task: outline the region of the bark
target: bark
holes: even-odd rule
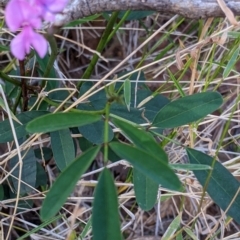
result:
[[[197,19],[201,18],[216,17],[221,17],[225,16],[223,12],[219,6],[216,0],[70,0],[69,5],[64,9],[63,13],[57,15],[54,24],[56,26],[62,26],[70,21],[106,11],[127,10],[151,10],[169,14],[178,14],[183,16],[187,18]],[[240,0],[225,0],[226,5],[232,10],[235,15],[240,15]],[[8,0],[0,0],[0,4],[4,6]]]

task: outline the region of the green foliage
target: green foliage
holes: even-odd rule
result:
[[[158,113],[155,118],[153,122],[153,126],[156,126],[162,128],[172,128],[191,123],[199,120],[212,112],[220,107],[222,103],[222,98],[220,94],[216,92],[203,92],[205,93],[200,93],[180,98],[164,106]]]
[[[91,163],[95,158],[100,148],[98,147],[93,147],[82,154],[81,156],[76,158],[61,174],[51,188],[51,191],[47,195],[43,203],[40,214],[43,220],[47,220],[55,215],[60,209],[70,194],[73,190],[77,182],[83,173],[87,170]]]
[[[155,182],[169,189],[175,190],[177,191],[181,189],[181,184],[178,178],[173,171],[165,161],[161,160],[162,159],[157,157],[159,156],[154,156],[143,150],[129,145],[115,142],[113,142],[109,144],[109,145],[113,151],[123,159],[125,159],[130,162],[133,166],[133,167],[144,174]]]
[[[26,127],[26,130],[31,133],[51,132],[54,131],[65,129],[73,127],[82,126],[89,124],[89,123],[98,121],[101,117],[99,115],[86,113],[81,113],[69,112],[67,113],[62,113],[48,114],[44,116],[36,118],[28,123]]]
[[[101,120],[94,123],[85,125],[86,126],[78,127],[80,133],[90,142],[94,144],[102,144],[104,141],[104,122],[105,121]],[[112,140],[114,135],[111,127],[109,125],[108,128],[108,138],[110,142]]]
[[[233,45],[220,61],[215,61],[214,56],[218,54],[216,44],[211,48],[211,54],[206,54],[199,64],[192,53],[185,56],[182,70],[170,69],[174,56],[169,56],[170,51],[175,53],[177,49],[184,48],[186,36],[193,36],[190,29],[205,29],[204,21],[200,20],[186,29],[187,33],[173,38],[178,32],[177,28],[185,21],[182,17],[176,17],[167,31],[162,31],[160,36],[152,38],[153,44],[146,45],[135,55],[141,59],[132,65],[136,70],[143,69],[143,64],[148,63],[150,54],[154,53],[150,59],[160,60],[166,58],[167,64],[158,70],[166,69],[166,83],[161,83],[159,87],[148,85],[149,76],[145,70],[132,73],[127,65],[128,72],[124,71],[120,73],[116,71],[106,76],[113,83],[102,82],[96,86],[90,80],[95,70],[104,65],[101,58],[108,52],[111,41],[115,41],[117,32],[121,35],[123,23],[130,20],[138,21],[140,31],[145,29],[148,38],[156,29],[157,21],[152,21],[150,26],[146,27],[143,19],[154,11],[127,11],[98,14],[70,22],[65,27],[74,27],[80,24],[93,24],[89,21],[106,19],[106,27],[101,36],[97,47],[86,68],[81,66],[83,72],[75,86],[64,81],[50,81],[61,76],[53,66],[59,52],[69,54],[65,49],[57,49],[58,45],[51,34],[47,36],[52,53],[41,59],[32,51],[26,59],[18,65],[15,59],[0,72],[0,76],[5,82],[4,89],[13,122],[23,161],[21,167],[17,154],[5,165],[11,170],[11,175],[0,186],[0,200],[12,199],[11,205],[15,203],[17,197],[28,197],[33,189],[47,194],[40,211],[40,216],[43,221],[42,225],[23,235],[27,237],[33,232],[41,231],[41,226],[49,224],[57,225],[60,218],[68,218],[69,214],[60,216],[59,212],[74,189],[75,185],[88,170],[95,171],[92,175],[93,184],[87,187],[94,188],[93,211],[85,223],[78,223],[81,234],[74,230],[69,234],[69,238],[83,238],[90,232],[95,240],[122,239],[119,211],[118,194],[122,194],[123,187],[116,188],[112,168],[108,169],[109,161],[116,163],[120,160],[128,161],[126,183],[132,182],[136,198],[137,206],[146,211],[151,210],[157,202],[159,186],[172,191],[184,191],[184,185],[177,176],[192,171],[202,186],[217,205],[240,224],[240,204],[239,183],[229,171],[216,159],[196,150],[186,147],[189,139],[192,147],[202,135],[197,133],[204,125],[197,125],[203,118],[219,109],[216,114],[220,113],[223,100],[215,85],[215,78],[227,78],[235,73],[234,68],[239,59],[239,32],[227,32],[235,40]],[[176,238],[182,240],[185,233],[192,239],[197,239],[192,229],[185,227],[179,230],[182,218],[181,210],[169,226],[162,239]],[[9,154],[14,153],[16,145],[9,119],[0,122],[0,143],[8,143]],[[196,80],[204,79],[204,87],[194,90],[203,92],[189,95],[182,81],[190,68],[193,74],[196,69]],[[183,159],[175,164],[171,150],[175,148],[185,148],[189,159],[189,163]],[[24,75],[24,70],[27,77],[32,73],[43,79],[36,84],[23,78],[15,79],[12,75]],[[30,208],[34,205],[32,200],[20,199],[17,208]],[[224,125],[225,132],[220,139],[217,153],[222,147],[229,124]],[[179,141],[179,135],[185,135],[185,129],[189,129],[190,137],[186,137],[186,142]],[[0,105],[6,113],[7,107],[4,98],[0,96]],[[207,31],[214,32],[216,27],[215,20]],[[9,47],[1,44],[0,51],[9,51]],[[144,36],[140,34],[137,43],[144,43]],[[20,182],[20,196],[15,196]],[[98,175],[99,165],[103,169]],[[194,123],[186,128],[181,126]],[[119,77],[121,81],[115,81],[115,77]],[[199,39],[203,32],[199,31]],[[200,46],[199,51],[206,48]],[[93,86],[97,91],[93,94]],[[52,173],[57,175],[56,181]],[[22,172],[19,180],[20,167]],[[88,91],[91,95],[85,97]],[[27,103],[27,109],[22,107]],[[53,172],[48,170],[53,166]],[[234,138],[234,144],[238,144]]]
[[[14,123],[14,127],[16,134],[17,138],[21,138],[25,136],[26,136],[27,132],[25,128],[27,123],[36,118],[43,115],[47,114],[49,112],[43,111],[31,111],[27,112],[23,112],[16,116],[19,122],[13,121]],[[0,143],[4,143],[6,142],[13,141],[14,139],[11,126],[9,120],[7,119],[1,122],[0,123]]]
[[[128,110],[130,110],[131,98],[131,83],[129,79],[127,79],[126,81],[125,79],[124,86],[124,96],[126,105]]]
[[[193,149],[187,148],[187,152],[190,162],[196,164],[203,164],[211,166],[213,170],[194,171],[194,173],[200,183],[205,186],[208,193],[214,201],[214,202],[218,204],[220,208],[225,212],[228,208],[227,214],[234,218],[240,224],[240,214],[239,210],[240,206],[240,197],[239,190],[240,184],[233,176],[221,163],[209,156],[199,151]]]
[[[120,228],[120,219],[118,213],[118,204],[116,188],[114,184],[114,180],[109,170],[105,168],[100,175],[98,184],[96,188],[94,196],[93,209],[93,217],[92,221],[93,231],[93,240],[111,240],[113,239],[118,240],[122,239]]]
[[[74,160],[75,156],[75,151],[72,137],[70,132],[69,129],[65,129],[63,130],[55,131],[50,133],[51,141],[51,145],[54,159],[59,169],[62,171]]]
[[[145,211],[148,211],[152,209],[156,202],[157,198],[158,191],[159,187],[159,184],[154,181],[150,178],[148,177],[140,171],[135,168],[134,167],[133,173],[133,177],[134,189],[136,197],[137,202],[141,209]]]
[[[20,187],[20,194],[23,195],[27,193],[32,191],[36,184],[36,180],[37,170],[35,155],[33,149],[29,149],[28,151],[23,151],[22,154],[23,157],[21,169],[22,169],[20,178],[22,181]],[[17,155],[11,159],[10,162],[10,168],[15,170],[12,173],[13,177],[12,178],[12,182],[15,189],[16,191],[18,188],[20,169],[20,165],[19,160]]]
[[[161,239],[164,240],[166,240],[171,239],[171,238],[175,232],[176,232],[179,227],[181,223],[181,215],[178,215],[171,223],[168,228],[164,234]]]
[[[131,11],[131,12],[127,18],[125,19],[129,21],[132,20],[138,20],[146,17],[153,14],[155,12],[153,11]],[[122,18],[124,15],[126,11],[120,11],[119,15],[117,16],[120,18]]]

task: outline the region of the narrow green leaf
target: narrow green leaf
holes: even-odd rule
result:
[[[74,27],[74,26],[82,24],[87,22],[92,21],[100,17],[102,15],[100,14],[97,14],[93,15],[79,19],[72,21],[66,24],[64,27]]]
[[[0,200],[1,202],[4,198],[4,190],[3,185],[0,185]]]
[[[144,112],[141,114],[144,114],[145,118],[147,118],[151,123],[155,117],[160,110],[161,109],[167,104],[170,102],[165,96],[159,94],[155,96],[153,96],[151,91],[143,89],[139,89],[137,93],[138,103],[138,108],[141,108],[144,107]],[[150,99],[149,101],[149,97],[151,97]],[[145,94],[145,98],[144,96]],[[139,106],[140,103],[140,107]]]
[[[141,110],[134,108],[130,107],[130,111],[126,108],[127,107],[120,104],[115,103],[111,104],[110,113],[110,117],[112,114],[128,120],[139,124],[146,123],[146,121],[142,116],[143,110]]]
[[[70,194],[73,190],[77,182],[81,176],[89,167],[92,162],[95,158],[101,147],[93,147],[81,154],[81,156],[76,158],[61,174],[51,188],[46,197],[44,201],[40,212],[41,218],[43,221],[47,220],[55,215],[60,209]]]
[[[5,104],[1,96],[0,99],[0,107],[4,109],[6,111],[7,111],[6,108]],[[9,108],[10,114],[12,119],[17,122],[20,123],[18,119],[17,118]]]
[[[131,11],[131,12],[127,18],[125,19],[129,21],[132,20],[138,20],[153,14],[155,12],[153,11]],[[117,16],[120,18],[122,18],[126,12],[127,11],[120,11],[119,15]]]
[[[194,234],[190,228],[185,227],[183,228],[185,232],[186,232],[188,236],[190,236],[192,240],[199,240],[195,234]]]
[[[102,120],[89,124],[78,128],[80,133],[89,141],[94,144],[98,145],[103,143],[104,141],[104,121]],[[110,141],[112,140],[114,136],[112,128],[108,124],[108,140]]]
[[[0,52],[5,51],[9,51],[11,49],[9,47],[4,45],[0,44]]]
[[[39,225],[36,225],[38,226],[31,229],[31,230],[29,229],[25,234],[20,236],[20,237],[17,238],[17,240],[25,240],[27,239],[35,233],[40,231],[44,228],[50,225],[50,224],[54,224],[55,223],[60,219],[64,216],[63,215],[59,215],[55,217],[44,222]]]
[[[224,70],[223,74],[223,78],[229,77],[228,76],[232,70],[236,63],[238,59],[239,55],[239,50],[240,50],[238,46],[237,48],[232,55],[229,61],[228,62],[228,63]]]
[[[47,161],[51,159],[53,155],[52,149],[47,147],[40,147],[42,148],[38,148],[34,149],[35,157],[44,161]]]
[[[93,233],[93,240],[122,240],[122,237],[120,229],[120,220],[118,212],[118,202],[116,188],[114,184],[114,180],[109,170],[105,168],[102,172],[100,176],[98,184],[96,188],[94,196],[93,209],[92,223]]]
[[[240,37],[240,33],[236,31],[228,31],[228,33],[227,33],[229,38],[234,38],[235,39]]]
[[[147,211],[151,210],[155,204],[157,199],[159,184],[155,182],[151,179],[141,172],[134,168],[133,171],[133,177],[134,189],[136,197],[137,202],[139,206],[142,210]]]
[[[176,237],[176,240],[184,240],[182,235],[182,231],[181,233],[180,231]]]
[[[34,152],[35,151],[31,148],[27,153],[25,152],[23,152],[22,153],[23,158],[22,171],[21,179],[22,181],[21,183],[20,194],[23,194],[22,195],[32,191],[35,186],[36,182],[37,168],[36,164],[36,160]],[[19,179],[19,164],[14,170],[12,173],[13,176],[16,176],[11,178],[15,189],[17,190]],[[10,168],[13,169],[19,161],[18,156],[14,156],[10,161]],[[33,188],[30,187],[26,185],[27,184],[33,187]],[[27,154],[24,156],[25,153]]]
[[[126,79],[124,83],[124,95],[125,101],[128,111],[130,111],[131,97],[131,81],[128,79]]]
[[[27,124],[26,129],[27,131],[31,133],[35,133],[48,132],[55,131],[72,127],[77,127],[86,125],[100,120],[101,116],[99,115],[84,113],[66,112],[68,113],[55,113],[53,114],[51,113],[41,117],[36,118]]]
[[[170,167],[174,168],[172,169],[181,170],[191,170],[189,171],[198,170],[207,170],[211,169],[211,166],[202,164],[201,165],[199,164],[170,164]]]
[[[128,123],[124,121],[118,119],[114,119],[113,123],[122,130],[124,135],[134,143],[138,148],[143,149],[150,154],[159,158],[164,162],[168,163],[168,159],[167,155],[163,150],[156,142],[151,134]],[[151,209],[154,205],[156,201],[157,197],[159,184],[155,182],[151,179],[141,172],[134,168],[133,180],[134,184],[134,188],[137,202],[141,209],[147,211]]]
[[[123,159],[125,159],[130,162],[133,166],[135,168],[151,179],[157,183],[162,185],[164,187],[174,190],[180,190],[181,188],[181,183],[176,175],[166,162],[162,161],[162,160],[157,158],[157,156],[155,157],[142,150],[135,147],[120,143],[116,142],[113,142],[109,144],[109,145],[112,150]]]
[[[168,157],[164,150],[158,145],[153,137],[150,133],[136,127],[125,121],[123,121],[119,119],[115,119],[114,118],[113,123],[122,130],[124,135],[129,139],[139,148],[144,150],[150,154],[154,156],[157,156],[158,159],[160,159],[165,162],[168,163]]]
[[[212,112],[220,107],[223,101],[221,95],[217,92],[202,92],[204,93],[199,93],[181,98],[171,102],[163,107],[158,113],[155,118],[153,122],[153,126],[156,126],[162,128],[173,128],[199,120]]]
[[[27,133],[27,131],[25,129],[27,123],[35,118],[46,114],[50,112],[44,111],[30,111],[28,112],[24,112],[16,116],[17,118],[22,124],[19,123],[14,121],[14,128],[18,139],[25,136]],[[5,121],[0,122],[0,143],[4,143],[6,142],[13,141],[14,140],[11,127],[10,124],[9,119],[3,120]]]
[[[92,218],[89,218],[89,219],[83,229],[80,235],[80,240],[84,239],[84,238],[90,230],[92,227]]]
[[[233,199],[238,190],[240,186],[239,182],[233,176],[220,162],[216,161],[213,168],[209,182],[206,189],[208,193],[215,203],[219,205],[220,208],[224,211],[226,210]],[[194,164],[202,164],[212,166],[213,162],[213,158],[199,151],[193,149],[187,148],[187,152],[190,162]],[[228,216],[229,215],[240,224],[240,193],[238,195],[227,212]],[[202,171],[193,171],[198,180],[203,187],[206,183],[210,170],[204,170]]]
[[[162,239],[160,240],[167,240],[171,239],[171,238],[177,230],[179,228],[181,221],[181,215],[179,214],[171,223],[166,231],[162,237]]]
[[[37,188],[41,186],[47,186],[48,178],[46,173],[42,165],[38,162],[36,162],[36,179],[35,188]]]
[[[62,171],[74,160],[75,156],[75,150],[73,140],[71,136],[71,133],[68,128],[63,130],[55,131],[50,133],[51,139],[51,143],[54,159],[59,169]]]

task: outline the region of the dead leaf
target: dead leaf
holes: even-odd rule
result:
[[[223,1],[225,0],[217,0],[218,3],[220,7],[224,13],[231,24],[237,26],[238,24],[238,23],[233,13],[230,8],[228,8],[225,2]]]

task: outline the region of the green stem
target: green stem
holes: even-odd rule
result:
[[[55,60],[58,54],[58,50],[56,41],[53,35],[47,35],[46,37],[49,43],[51,48],[51,52],[47,66],[43,75],[43,78],[47,78],[49,75],[53,67],[54,63]],[[44,87],[46,83],[46,80],[43,80],[41,86]]]
[[[102,52],[106,45],[110,40],[109,35],[110,37],[111,32],[116,21],[118,16],[119,12],[114,12],[111,16],[111,17],[99,42],[97,47],[96,51],[100,53]],[[82,77],[82,79],[89,79],[99,58],[100,57],[96,54],[94,54],[88,67],[85,71]],[[81,82],[78,82],[77,86],[79,89],[83,81],[80,81]]]
[[[115,27],[108,37],[107,42],[108,43],[112,38],[118,30],[120,27],[125,21],[131,12],[131,10],[127,10],[123,17],[121,19],[118,24],[117,23]]]
[[[108,138],[109,133],[108,129],[109,131],[109,126],[108,124],[109,120],[110,108],[110,104],[108,101],[105,108],[105,115],[104,130],[104,163],[107,164],[108,160],[108,143],[109,139]]]
[[[10,77],[6,74],[4,72],[0,71],[0,78],[2,78],[2,79],[15,85],[20,87],[21,86],[21,82],[18,81]]]
[[[16,114],[17,108],[20,102],[22,94],[22,90],[21,89],[18,93],[16,99],[15,97],[15,102],[13,108],[13,113]]]

